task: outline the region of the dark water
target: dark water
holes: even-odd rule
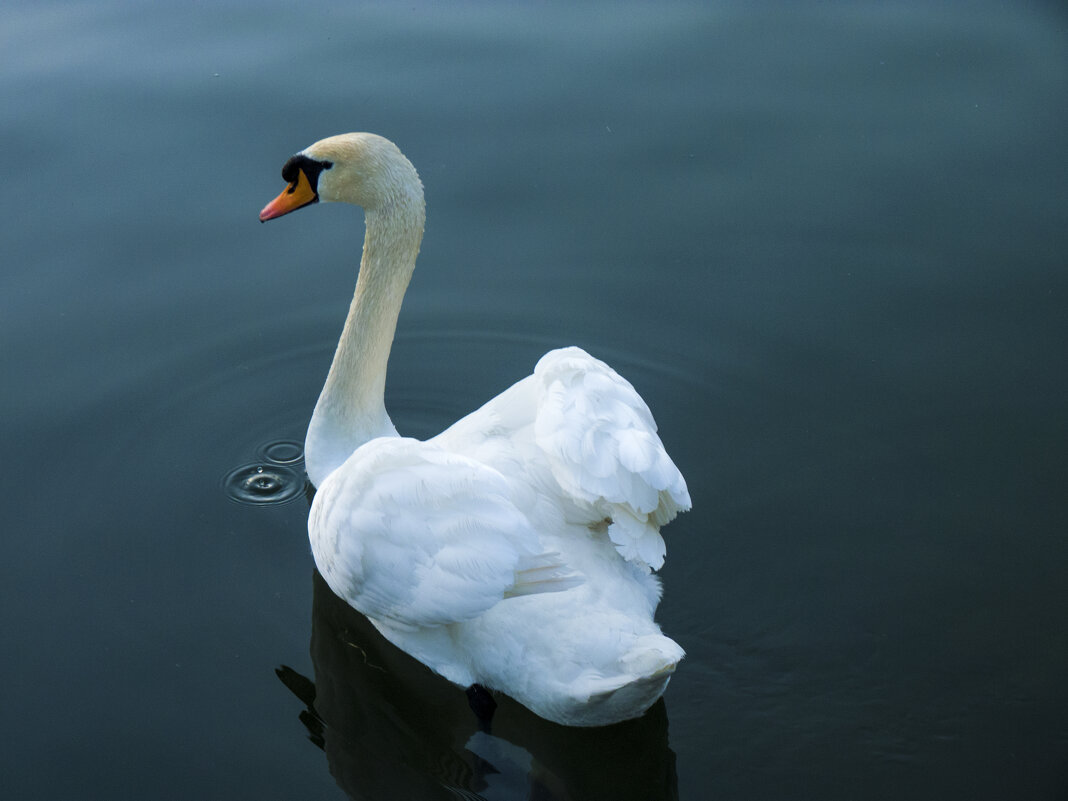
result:
[[[761,4],[372,4],[311,11],[286,3],[145,4],[16,2],[3,11],[0,89],[4,167],[0,347],[4,543],[0,596],[5,648],[0,667],[5,729],[0,792],[7,798],[676,798],[1064,798],[1068,792],[1068,379],[1068,17],[1052,3]],[[301,441],[352,290],[361,229],[357,211],[325,205],[261,228],[255,214],[279,189],[284,158],[323,135],[366,129],[394,138],[423,174],[430,215],[422,255],[401,319],[386,399],[402,432],[428,436],[527,373],[545,349],[574,342],[616,365],[645,395],[694,496],[695,510],[669,527],[662,626],[689,651],[661,706],[619,730],[568,732],[503,702],[492,735],[477,731],[463,696],[388,648],[314,581],[302,493],[286,504],[236,504],[222,480],[242,465],[300,471],[287,442]]]

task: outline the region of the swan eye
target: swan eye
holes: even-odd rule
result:
[[[289,192],[292,193],[296,188],[300,172],[303,172],[312,188],[317,189],[319,175],[323,170],[332,168],[334,162],[326,161],[318,161],[302,154],[298,154],[290,158],[282,168],[282,177],[290,186]]]

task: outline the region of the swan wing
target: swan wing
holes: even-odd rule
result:
[[[315,497],[308,523],[317,566],[332,589],[365,615],[398,628],[439,626],[471,619],[513,596],[567,589],[581,582],[553,553],[540,553],[537,538],[527,519],[511,499],[512,490],[504,476],[491,467],[427,442],[390,436],[369,441],[325,481]]]
[[[666,452],[650,410],[633,386],[607,365],[576,346],[549,352],[538,363],[533,374],[535,398],[534,441],[544,454],[556,483],[582,511],[592,516],[589,522],[606,519],[610,538],[624,557],[646,568],[658,569],[664,563],[665,547],[658,528],[691,507],[685,480]]]

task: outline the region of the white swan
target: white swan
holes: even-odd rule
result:
[[[320,140],[288,160],[281,174],[290,185],[259,214],[263,222],[320,200],[347,202],[364,207],[366,230],[359,275],[344,329],[306,436],[306,467],[318,490],[308,519],[315,564],[333,591],[366,616],[393,643],[459,686],[479,685],[504,692],[543,717],[567,725],[603,725],[638,716],[660,697],[684,651],[652,620],[662,589],[652,570],[662,566],[666,549],[658,529],[691,505],[684,479],[665,451],[648,408],[630,384],[603,363],[574,346],[545,354],[530,375],[427,442],[400,437],[383,407],[387,362],[401,305],[421,243],[425,216],[422,186],[415,169],[392,142],[370,133],[353,133]]]

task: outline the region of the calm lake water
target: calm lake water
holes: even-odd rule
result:
[[[839,3],[344,4],[313,10],[282,2],[171,4],[15,2],[3,11],[0,132],[6,156],[0,310],[4,549],[0,580],[4,729],[0,792],[5,798],[534,799],[1063,799],[1068,793],[1068,16],[1054,3]],[[327,204],[261,227],[255,215],[279,190],[284,159],[316,139],[356,129],[393,138],[420,170],[427,189],[428,228],[392,356],[387,402],[402,433],[429,436],[528,373],[544,350],[575,343],[615,365],[645,396],[694,497],[694,511],[670,525],[661,624],[689,652],[664,698],[642,721],[598,731],[563,730],[503,701],[492,734],[478,731],[462,694],[387,646],[316,580],[307,542],[305,493],[281,504],[235,503],[224,477],[247,464],[301,474],[297,453],[352,291],[363,228],[359,211]]]

